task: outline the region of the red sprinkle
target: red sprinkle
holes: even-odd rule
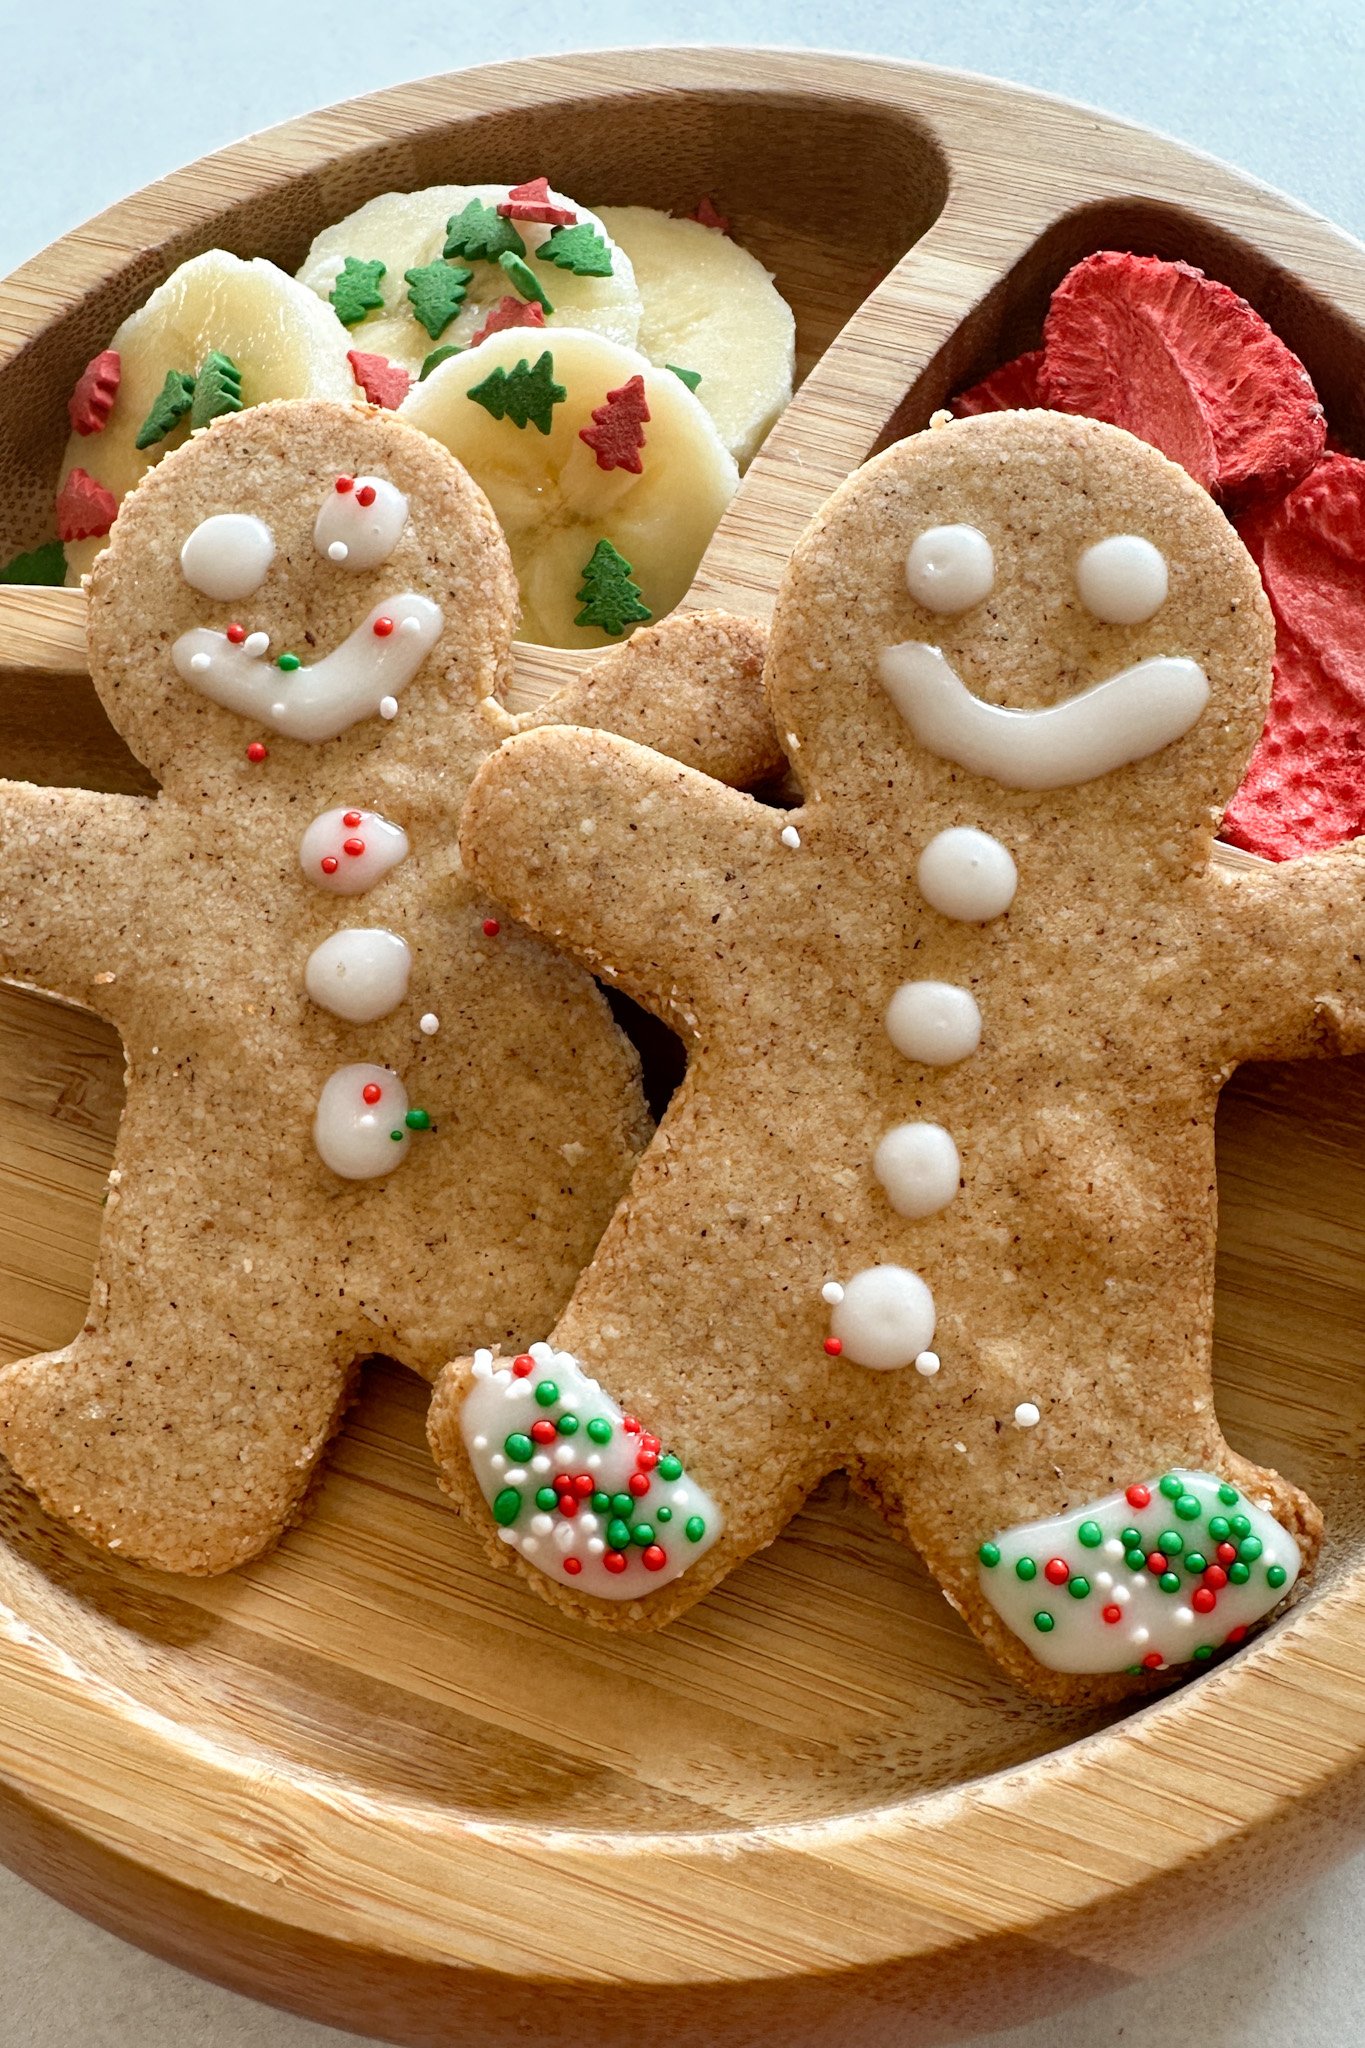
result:
[[[512,1366],[512,1371],[515,1376],[520,1378],[528,1376],[534,1369],[534,1360],[527,1354],[520,1354],[513,1359]]]
[[[718,210],[709,195],[703,195],[692,212],[684,216],[718,232],[728,235],[731,229],[730,219]]]
[[[390,409],[398,408],[411,387],[412,378],[406,370],[381,355],[352,349],[347,355],[354,376],[370,403]]]
[[[1207,1568],[1202,1576],[1202,1584],[1215,1592],[1222,1589],[1228,1583],[1227,1574],[1221,1565],[1215,1564]]]
[[[1102,1610],[1102,1618],[1105,1623],[1112,1625],[1118,1623],[1122,1617],[1122,1610],[1119,1606],[1110,1604]]]
[[[482,929],[485,936],[492,938],[500,934],[501,926],[497,919],[489,918],[483,921]]]
[[[241,644],[246,639],[246,628],[241,624],[233,621],[226,629],[226,638],[234,645]]]
[[[582,1568],[581,1561],[576,1557],[571,1556],[564,1559],[563,1564],[563,1569],[566,1574],[574,1577],[578,1576]]]
[[[645,1568],[651,1571],[659,1571],[666,1565],[667,1561],[666,1553],[662,1547],[655,1543],[644,1548],[641,1561]]]
[[[349,857],[361,857],[365,851],[365,841],[357,837],[348,837],[343,843],[343,850]]]
[[[554,1478],[552,1483],[554,1490],[561,1495],[573,1489],[573,1481],[571,1475],[564,1473],[559,1473]]]
[[[497,212],[505,218],[555,226],[574,225],[578,217],[574,210],[555,205],[549,196],[548,178],[542,176],[525,183],[510,187],[508,199],[498,204]]]
[[[649,1493],[651,1481],[647,1473],[638,1471],[630,1475],[627,1481],[627,1489],[633,1496],[640,1498]]]
[[[825,1339],[823,1346],[824,1350],[829,1356],[834,1357],[841,1355],[843,1348],[842,1342],[839,1338],[832,1336]]]
[[[1223,1542],[1218,1545],[1215,1555],[1218,1563],[1225,1566],[1236,1561],[1237,1553],[1236,1546],[1229,1542]]]
[[[365,1085],[362,1091],[364,1101],[368,1104],[373,1105],[381,1100],[382,1090],[378,1084],[370,1083]]]
[[[614,1550],[608,1550],[604,1553],[602,1561],[606,1569],[614,1574],[619,1574],[625,1571],[627,1562],[626,1556],[622,1552]]]
[[[1071,1575],[1069,1568],[1065,1561],[1059,1558],[1051,1558],[1045,1566],[1045,1577],[1052,1585],[1059,1585],[1067,1583]]]
[[[968,417],[1001,410],[1034,409],[1042,406],[1044,402],[1038,387],[1038,376],[1043,357],[1043,350],[1034,350],[1007,362],[988,376],[953,399],[951,408],[956,417]]]
[[[657,1453],[661,1451],[662,1447],[661,1439],[655,1435],[642,1431],[640,1449],[647,1451]]]
[[[355,483],[354,477],[349,475],[338,477],[335,487],[338,492],[343,494],[348,493],[354,489]]]
[[[598,467],[605,472],[620,469],[635,474],[643,472],[642,451],[645,445],[644,425],[651,417],[645,394],[643,374],[637,373],[623,385],[607,392],[605,402],[592,412],[593,425],[579,430],[579,438],[593,450]]]
[[[637,1455],[637,1467],[642,1474],[652,1471],[658,1462],[658,1453],[642,1450]]]
[[[1168,1561],[1165,1555],[1159,1551],[1155,1551],[1147,1556],[1147,1567],[1153,1574],[1158,1576],[1166,1571],[1169,1567]]]
[[[267,758],[268,750],[263,743],[256,741],[249,744],[246,749],[246,757],[250,762],[258,764]]]
[[[372,632],[378,637],[385,638],[391,635],[394,629],[394,622],[392,618],[386,616],[382,616],[374,621]]]
[[[1230,1645],[1239,1643],[1244,1640],[1248,1632],[1248,1626],[1240,1623],[1230,1630],[1225,1639],[1225,1643]]]
[[[358,505],[368,508],[375,502],[377,494],[374,486],[364,485],[356,492],[356,501]]]
[[[1150,1489],[1144,1485],[1134,1484],[1126,1490],[1125,1498],[1129,1505],[1138,1509],[1145,1509],[1150,1505],[1151,1497]]]
[[[335,873],[339,866],[338,859],[334,856],[329,855],[323,857],[320,863],[321,868],[324,873],[330,875]]]
[[[83,437],[102,431],[109,418],[121,382],[121,360],[118,350],[106,349],[93,357],[79,377],[68,402],[69,417],[73,431]]]
[[[105,536],[110,531],[118,510],[118,499],[82,468],[76,467],[69,472],[58,493],[55,507],[58,538],[64,543]]]
[[[343,823],[349,828],[358,828],[362,822],[362,812],[350,810],[343,813]]]
[[[596,1489],[596,1481],[591,1473],[582,1473],[574,1476],[571,1483],[574,1491],[579,1497],[585,1499],[590,1498]]]
[[[1159,1669],[1165,1661],[1161,1653],[1153,1651],[1147,1654],[1142,1660],[1143,1668],[1149,1670]]]
[[[629,1414],[622,1417],[622,1427],[625,1432],[632,1434],[639,1434],[642,1429],[638,1420]]]
[[[1205,1586],[1201,1585],[1193,1594],[1191,1603],[1194,1610],[1200,1613],[1208,1613],[1213,1611],[1216,1605],[1216,1595],[1214,1591]]]
[[[545,1418],[540,1418],[533,1423],[529,1433],[535,1443],[544,1444],[554,1442],[557,1434],[556,1426],[553,1422]]]
[[[476,347],[494,333],[516,327],[545,327],[544,310],[536,300],[525,301],[510,293],[498,300],[479,329],[471,338],[470,347]]]
[[[558,1510],[564,1517],[575,1518],[579,1511],[579,1499],[571,1493],[562,1493],[558,1502]]]

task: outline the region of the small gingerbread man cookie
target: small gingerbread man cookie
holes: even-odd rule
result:
[[[455,823],[475,768],[516,725],[492,698],[507,671],[517,595],[506,545],[483,496],[445,449],[383,411],[309,402],[259,407],[219,421],[172,454],[130,495],[89,583],[90,671],[112,719],[162,785],[155,801],[0,783],[0,967],[107,1015],[125,1040],[128,1083],[89,1319],[70,1347],[0,1373],[0,1443],[20,1478],[91,1540],[173,1571],[222,1571],[268,1546],[296,1512],[366,1354],[384,1351],[429,1377],[461,1345],[548,1327],[592,1249],[649,1132],[636,1055],[586,974],[499,918],[460,869]],[[683,637],[671,620],[611,654],[537,717],[610,718],[724,774],[761,773],[774,754],[759,696],[761,641],[751,625],[714,615]]]
[[[778,1532],[823,1474],[841,1465],[924,1559],[986,1646],[1024,1683],[1055,1699],[1111,1699],[1234,1644],[1289,1593],[1319,1543],[1319,1512],[1293,1485],[1229,1449],[1213,1408],[1214,1106],[1237,1061],[1348,1051],[1365,1043],[1365,845],[1274,869],[1211,862],[1216,822],[1260,732],[1271,679],[1272,625],[1253,564],[1209,497],[1158,453],[1112,427],[1033,411],[976,418],[899,443],[843,485],[799,545],[780,592],[767,670],[770,703],[807,801],[785,816],[608,735],[548,731],[513,739],[478,774],[465,815],[462,846],[479,882],[536,928],[652,1007],[688,1040],[689,1073],[546,1349],[454,1365],[439,1381],[430,1427],[447,1486],[536,1587],[580,1617],[631,1628],[665,1622]]]

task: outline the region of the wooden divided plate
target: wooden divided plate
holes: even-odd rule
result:
[[[407,2045],[550,2039],[715,2048],[731,2043],[930,2044],[1082,1997],[1162,1966],[1344,1848],[1365,1807],[1365,1061],[1243,1071],[1220,1109],[1219,1409],[1233,1444],[1308,1486],[1327,1511],[1331,1539],[1315,1591],[1290,1617],[1201,1681],[1124,1718],[1039,1708],[998,1676],[912,1556],[832,1483],[775,1545],[664,1634],[635,1642],[578,1630],[487,1559],[440,1499],[422,1435],[425,1386],[376,1361],[305,1522],[265,1561],[216,1581],[181,1581],[116,1563],[53,1525],[11,1481],[0,1492],[0,1852],[29,1879],[139,1944],[262,1998]],[[1245,294],[1307,363],[1343,444],[1365,454],[1365,250],[1291,202],[1167,140],[1037,94],[916,66],[772,52],[654,50],[516,64],[421,82],[288,124],[156,184],[53,246],[7,281],[0,309],[0,557],[45,537],[73,378],[122,317],[183,258],[215,244],[296,267],[316,230],[385,188],[545,173],[585,201],[685,206],[711,191],[796,308],[802,385],[717,532],[688,603],[766,611],[790,545],[833,486],[882,442],[923,425],[945,396],[1036,339],[1050,289],[1074,260],[1102,245],[1191,259]],[[33,993],[0,989],[0,1340],[8,1357],[66,1341],[81,1322],[122,1090],[120,1046],[106,1025]],[[79,594],[0,592],[0,768],[45,782],[146,789],[84,678]],[[574,656],[521,655],[516,688],[534,695]]]

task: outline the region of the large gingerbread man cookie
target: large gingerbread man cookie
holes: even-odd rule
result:
[[[899,443],[842,486],[799,545],[780,592],[766,675],[771,707],[807,801],[785,815],[611,736],[551,730],[511,740],[477,776],[462,831],[471,872],[517,915],[655,1009],[688,1041],[689,1072],[551,1340],[507,1360],[484,1353],[442,1375],[430,1422],[448,1490],[487,1526],[492,1549],[575,1615],[628,1628],[667,1621],[778,1532],[822,1475],[841,1465],[927,1563],[982,1640],[1020,1680],[1055,1698],[1113,1697],[1233,1644],[1288,1594],[1319,1543],[1320,1515],[1291,1483],[1234,1453],[1218,1429],[1211,1382],[1216,1096],[1237,1061],[1346,1051],[1365,1044],[1365,842],[1277,869],[1212,862],[1216,822],[1263,727],[1273,630],[1252,561],[1208,496],[1161,456],[1119,430],[1074,418],[1024,412],[973,419]]]
[[[96,1542],[174,1571],[217,1572],[261,1551],[295,1515],[365,1354],[385,1352],[428,1376],[473,1341],[550,1327],[619,1196],[649,1130],[635,1053],[585,973],[497,918],[459,867],[455,823],[475,768],[516,725],[492,698],[507,669],[517,598],[507,547],[482,494],[443,448],[387,413],[318,402],[260,407],[217,422],[159,465],[129,498],[89,583],[90,672],[112,719],[162,785],[155,800],[0,784],[0,968],[99,1010],[122,1032],[129,1080],[88,1321],[71,1346],[0,1373],[0,1443],[18,1474],[51,1510]],[[612,653],[540,716],[612,719],[726,775],[767,766],[757,628],[714,615],[695,634],[670,621]]]

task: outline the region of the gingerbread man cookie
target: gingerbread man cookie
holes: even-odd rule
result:
[[[786,815],[608,735],[547,731],[511,740],[476,777],[462,830],[470,871],[504,904],[665,1017],[689,1044],[689,1072],[547,1347],[453,1365],[437,1385],[430,1430],[447,1487],[536,1588],[580,1617],[631,1628],[666,1622],[780,1530],[821,1476],[841,1465],[927,1564],[986,1645],[1022,1682],[1055,1699],[1112,1698],[1235,1643],[1291,1590],[1319,1544],[1319,1512],[1291,1483],[1234,1453],[1215,1419],[1211,1375],[1217,1091],[1238,1061],[1348,1051],[1365,1043],[1365,842],[1278,869],[1212,862],[1216,822],[1260,733],[1270,684],[1272,625],[1252,561],[1209,497],[1161,455],[1113,427],[1039,412],[950,424],[895,446],[844,484],[800,543],[780,591],[766,674],[770,705],[807,801]]]
[[[636,1055],[586,974],[499,919],[460,870],[455,825],[475,768],[516,725],[491,696],[507,672],[517,593],[505,542],[482,495],[446,450],[384,411],[304,401],[224,417],[168,457],[130,495],[89,583],[90,670],[110,716],[162,785],[155,800],[0,784],[0,967],[105,1014],[123,1034],[129,1079],[88,1322],[71,1346],[0,1373],[0,1443],[24,1483],[90,1539],[173,1571],[218,1572],[267,1547],[295,1514],[366,1354],[383,1351],[430,1377],[453,1352],[487,1335],[548,1328],[590,1253],[649,1131]],[[626,727],[728,775],[768,766],[757,628],[715,615],[694,635],[669,621],[609,655],[538,717],[627,717]]]

